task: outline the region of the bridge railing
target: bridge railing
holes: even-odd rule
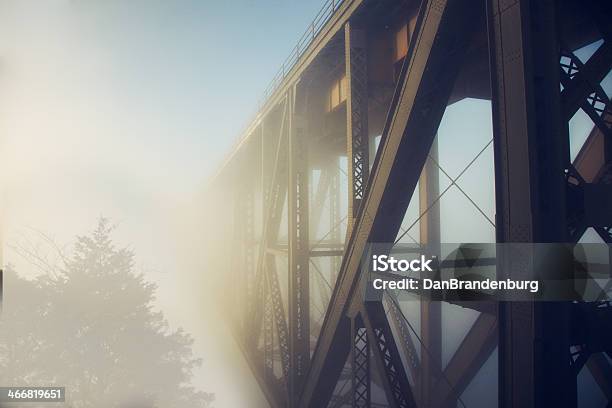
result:
[[[302,54],[312,42],[334,13],[345,0],[326,0],[322,7],[317,14],[308,27],[299,39],[296,45],[292,50],[291,54],[287,57],[278,71],[266,88],[262,97],[258,104],[258,109],[262,107],[266,102],[274,93],[282,83],[284,79],[298,61]]]
[[[290,54],[285,60],[264,91],[262,96],[257,103],[255,110],[238,135],[234,147],[240,144],[243,139],[248,136],[247,132],[252,123],[257,121],[257,116],[259,112],[274,93],[281,85],[286,77],[298,61],[303,53],[314,40],[333,15],[346,0],[326,0],[317,14],[297,42],[296,46],[292,50]]]
[[[285,60],[276,74],[265,89],[254,110],[234,140],[233,145],[228,156],[223,159],[217,171],[210,180],[214,180],[228,162],[244,140],[248,137],[251,130],[256,127],[259,120],[259,116],[260,112],[269,99],[279,88],[288,74],[290,73],[300,58],[334,14],[347,0],[326,0],[317,14],[299,39],[296,45],[292,50],[290,54]]]

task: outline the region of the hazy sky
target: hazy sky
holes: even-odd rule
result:
[[[135,250],[138,269],[160,285],[158,301],[173,326],[182,325],[198,339],[197,351],[206,361],[198,376],[198,386],[217,394],[218,407],[257,405],[249,393],[256,388],[249,376],[243,375],[237,351],[230,346],[219,353],[220,345],[231,343],[226,332],[201,310],[199,287],[185,288],[184,275],[200,272],[185,257],[184,241],[189,239],[189,217],[200,210],[193,199],[240,132],[268,83],[318,9],[323,0],[188,1],[184,0],[0,0],[0,173],[6,262],[13,263],[19,272],[30,277],[40,272],[14,250],[41,241],[41,232],[53,238],[61,247],[70,245],[75,235],[89,232],[101,214],[116,222],[118,242]],[[449,108],[440,130],[440,162],[454,178],[491,137],[489,102],[474,101]],[[492,239],[494,230],[455,187],[440,202],[442,214],[462,212],[463,218],[450,219],[442,237],[451,243],[462,240],[461,232],[475,234],[462,225],[479,223],[478,240]],[[493,218],[492,151],[491,146],[459,182],[489,217]],[[588,119],[578,114],[571,124],[583,138],[588,130]],[[441,188],[450,183],[441,175]]]
[[[226,359],[208,351],[228,339],[197,310],[197,294],[184,291],[176,271],[187,264],[173,245],[178,223],[176,213],[187,206],[238,135],[268,83],[318,9],[322,0],[193,1],[119,0],[1,0],[0,5],[0,153],[6,262],[14,263],[20,273],[30,276],[40,272],[11,249],[15,246],[37,245],[41,230],[63,246],[71,244],[73,236],[90,232],[100,214],[116,221],[118,242],[136,250],[138,268],[160,284],[159,303],[173,325],[181,325],[196,335],[205,363],[198,385],[217,394],[218,406],[248,406],[233,381],[237,370],[219,368]]]

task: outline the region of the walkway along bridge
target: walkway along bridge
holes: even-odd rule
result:
[[[215,176],[208,191],[218,229],[219,255],[232,259],[231,269],[220,270],[228,280],[228,310],[236,338],[271,407],[338,407],[342,406],[439,407],[469,406],[465,391],[481,383],[480,398],[498,401],[501,407],[576,407],[582,391],[576,378],[585,374],[612,407],[612,308],[609,303],[502,303],[473,302],[451,305],[425,298],[406,307],[389,292],[379,301],[363,301],[361,256],[368,242],[415,242],[433,252],[440,246],[445,220],[438,203],[451,186],[473,204],[493,233],[492,242],[578,242],[588,232],[604,242],[612,242],[612,191],[610,183],[612,155],[612,115],[609,96],[601,85],[612,68],[612,17],[610,1],[545,0],[328,0],[268,89],[260,109]],[[467,98],[489,101],[492,135],[453,177],[439,160],[437,133],[446,108]],[[494,185],[494,215],[488,215],[459,180],[484,153],[491,152],[493,174],[479,183]],[[570,120],[579,113],[594,125],[574,155],[570,153]],[[463,312],[471,316],[452,347],[445,345],[449,321]],[[594,50],[588,58],[578,58],[579,51],[590,44]],[[407,218],[410,204],[416,208],[416,221]]]

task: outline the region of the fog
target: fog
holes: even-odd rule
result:
[[[77,235],[86,235],[95,230],[99,217],[104,216],[115,226],[111,237],[117,247],[126,247],[135,253],[133,270],[158,285],[153,307],[163,312],[173,330],[181,326],[195,338],[194,355],[203,359],[202,368],[196,369],[193,386],[216,395],[215,407],[258,406],[264,401],[226,327],[218,303],[215,271],[203,270],[205,188],[207,180],[231,146],[259,96],[289,46],[292,31],[303,25],[314,12],[303,12],[306,6],[294,4],[275,9],[298,17],[281,19],[278,29],[286,34],[278,47],[244,48],[253,58],[268,49],[269,55],[251,66],[251,76],[239,78],[240,68],[227,57],[234,52],[218,39],[225,35],[228,41],[266,33],[246,25],[244,32],[219,33],[227,20],[229,30],[235,30],[241,22],[227,17],[232,9],[206,2],[191,2],[58,0],[54,1],[0,1],[0,167],[3,265],[10,265],[22,278],[33,279],[63,266],[60,254],[71,255]],[[11,284],[8,280],[4,289],[7,303],[19,304],[11,295]],[[244,7],[252,9],[257,6],[245,1]],[[281,37],[270,29],[269,37]]]
[[[230,298],[220,283],[228,279],[206,261],[209,251],[227,250],[216,245],[224,227],[217,223],[229,208],[211,207],[206,186],[248,119],[264,87],[320,5],[320,0],[210,2],[206,1],[114,0],[0,0],[0,205],[1,263],[29,281],[65,269],[65,256],[73,256],[77,236],[89,236],[103,216],[114,226],[111,236],[115,248],[127,248],[134,253],[132,272],[157,285],[153,302],[154,311],[162,311],[172,331],[181,327],[194,338],[193,358],[202,358],[202,366],[194,369],[193,387],[215,394],[215,407],[265,407],[265,402],[226,326],[221,299]],[[439,131],[440,163],[454,177],[491,137],[488,102],[474,101],[448,109]],[[441,217],[446,221],[442,234],[444,242],[461,242],[465,232],[485,242],[495,236],[490,223],[454,188],[440,202]],[[494,218],[491,147],[459,182],[490,218]],[[0,324],[42,307],[37,296],[19,298],[33,287],[8,275],[5,284],[5,308]],[[445,360],[452,354],[468,326],[446,309],[444,319],[458,327],[445,333]],[[588,120],[577,115],[570,124],[577,148],[589,130]],[[14,361],[47,368],[58,361],[39,361],[23,352]],[[73,298],[64,308],[64,313],[83,310],[92,300]],[[494,379],[496,355],[487,364],[482,376]],[[482,381],[467,393],[474,399],[481,398]],[[418,216],[417,199],[407,215],[407,223]],[[47,329],[43,334],[69,333],[69,327]],[[472,142],[453,143],[462,134],[471,136]],[[488,120],[466,123],[464,117],[484,117]],[[19,330],[36,330],[33,320]],[[134,340],[134,351],[148,347]],[[441,175],[441,188],[451,182]],[[409,232],[418,238],[418,226]],[[492,180],[483,184],[482,173]],[[70,289],[60,285],[62,295]],[[56,323],[73,323],[60,318]]]

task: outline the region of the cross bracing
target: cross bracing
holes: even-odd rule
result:
[[[364,301],[360,261],[368,242],[399,244],[405,240],[435,253],[460,219],[470,217],[468,235],[493,230],[492,242],[577,242],[591,229],[605,242],[612,242],[610,204],[612,115],[607,78],[612,67],[611,11],[609,1],[537,1],[459,0],[346,0],[326,5],[326,12],[275,81],[254,121],[250,123],[211,184],[211,196],[234,200],[232,215],[219,212],[233,233],[226,244],[237,249],[230,276],[245,282],[236,289],[231,319],[236,338],[270,405],[298,407],[351,406],[432,407],[475,406],[469,391],[487,379],[496,385],[483,390],[483,398],[504,407],[577,406],[582,391],[576,378],[586,369],[609,405],[612,401],[611,308],[609,303],[444,302],[426,298],[407,304],[388,291],[379,301]],[[489,116],[464,120],[489,120],[493,131],[479,138],[456,129],[451,142],[438,138],[445,113],[474,98],[488,102]],[[570,120],[580,110],[594,123],[576,157],[569,154]],[[508,260],[497,260],[498,274],[513,273]],[[597,47],[585,61],[575,55],[583,47]],[[461,163],[448,162],[448,151],[464,152]],[[448,327],[449,316],[463,321],[459,328]],[[489,160],[493,173],[485,177],[484,162]],[[493,209],[482,200],[489,193]]]

